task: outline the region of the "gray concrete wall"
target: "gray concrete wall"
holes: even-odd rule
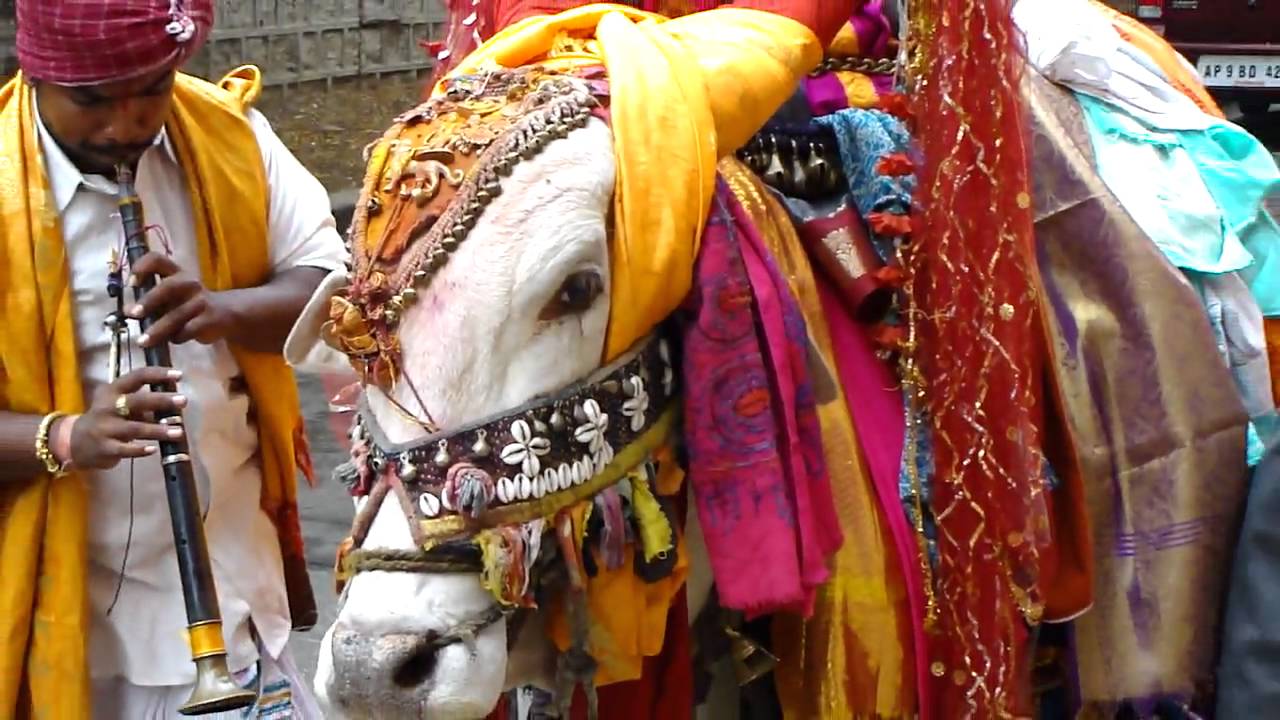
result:
[[[254,63],[263,69],[265,83],[276,86],[396,72],[417,72],[430,67],[430,59],[419,42],[441,37],[446,14],[438,0],[216,0],[216,27],[208,44],[189,64],[186,70],[207,77],[219,76],[239,64]],[[14,48],[14,0],[0,0],[0,76],[10,75],[16,68]]]

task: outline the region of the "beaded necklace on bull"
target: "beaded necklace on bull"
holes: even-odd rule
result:
[[[543,531],[554,531],[571,587],[581,589],[581,554],[565,511],[628,479],[632,513],[670,524],[651,489],[657,474],[650,456],[666,444],[677,415],[674,351],[660,330],[580,383],[464,427],[445,432],[388,396],[398,411],[428,432],[424,439],[402,444],[390,443],[364,402],[352,430],[352,459],[336,473],[365,501],[339,554],[338,583],[361,571],[478,572],[499,603],[495,610],[465,622],[431,642],[438,646],[466,640],[518,607],[532,607],[543,567],[534,568]],[[606,120],[607,85],[600,70],[585,70],[574,76],[535,67],[450,78],[440,96],[401,116],[369,154],[364,190],[349,237],[353,264],[349,286],[330,301],[330,317],[321,330],[325,342],[345,353],[366,382],[385,389],[405,383],[425,414],[420,395],[402,369],[399,330],[404,314],[468,235],[515,165],[588,122],[594,113]],[[389,493],[396,496],[409,522],[417,549],[406,551],[360,549],[378,507]],[[585,608],[571,601],[575,642],[557,669],[562,692],[581,682],[589,687],[595,664],[585,652]],[[673,563],[675,554],[666,552],[674,534],[638,532],[646,554]],[[498,573],[493,555],[517,556]]]

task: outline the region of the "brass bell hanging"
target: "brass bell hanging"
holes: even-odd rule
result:
[[[771,672],[776,667],[778,659],[759,643],[727,625],[724,630],[731,640],[730,652],[733,670],[739,686],[745,686]]]

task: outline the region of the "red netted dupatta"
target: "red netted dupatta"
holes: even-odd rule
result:
[[[1038,377],[1032,373],[1042,347],[1037,314],[1027,136],[1020,90],[1021,61],[1010,16],[1012,0],[923,0],[912,4],[915,133],[923,154],[909,286],[921,396],[932,419],[936,462],[932,504],[938,527],[939,564],[935,575],[936,633],[930,668],[938,698],[937,718],[1007,718],[1025,698],[1028,669],[1022,659],[1025,622],[1038,623],[1043,606],[1039,593],[1039,554],[1048,537],[1039,437],[1030,415]]]

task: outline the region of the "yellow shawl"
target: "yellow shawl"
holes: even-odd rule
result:
[[[754,10],[724,8],[672,19],[618,5],[593,4],[550,16],[532,17],[501,31],[464,60],[452,74],[473,74],[500,67],[511,68],[537,63],[563,67],[605,65],[611,89],[610,111],[617,176],[614,197],[616,222],[611,246],[612,300],[604,360],[614,359],[676,309],[690,291],[700,235],[714,194],[717,161],[744,144],[794,91],[803,75],[821,61],[822,45],[809,29],[790,18]],[[600,663],[599,684],[639,678],[642,657],[655,655],[662,649],[668,606],[683,581],[685,565],[681,555],[674,575],[666,583],[646,584],[634,575],[629,563],[615,571],[601,571],[589,584],[588,603],[593,619],[590,650]],[[560,648],[568,646],[569,630],[562,617],[552,614],[550,629]],[[662,493],[676,492],[680,479],[678,471],[661,478]]]
[[[0,716],[77,720],[90,718],[90,682],[86,652],[89,623],[86,584],[87,491],[84,477],[75,474],[56,481],[44,474],[27,482],[0,487],[0,699]],[[84,409],[65,250],[40,151],[31,90],[20,75],[0,89],[0,276],[3,282],[0,334],[0,408],[18,413],[78,412]],[[204,281],[213,290],[257,286],[269,280],[266,180],[255,138],[243,112],[261,91],[257,68],[236,70],[216,86],[180,73],[175,87],[173,112],[167,128],[187,177]],[[286,566],[302,556],[297,516],[293,435],[301,417],[293,377],[281,356],[233,349],[258,415],[263,476],[262,504],[280,531]]]

